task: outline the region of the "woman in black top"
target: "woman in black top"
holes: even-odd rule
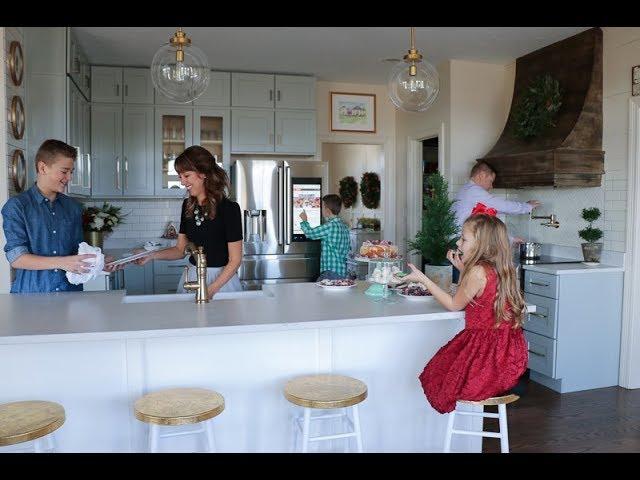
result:
[[[183,202],[180,227],[177,243],[175,247],[159,251],[139,260],[138,264],[143,264],[152,259],[173,260],[183,258],[186,245],[190,242],[203,247],[207,260],[207,278],[209,298],[213,297],[218,291],[242,291],[237,272],[242,260],[242,232],[240,206],[226,197],[225,190],[230,189],[229,179],[225,171],[217,165],[211,153],[203,147],[196,145],[188,148],[175,159],[175,169],[178,173],[182,184],[189,193],[189,197]],[[195,258],[191,257],[188,275],[189,280],[196,280]],[[182,275],[177,292],[184,293],[183,283],[187,280]]]

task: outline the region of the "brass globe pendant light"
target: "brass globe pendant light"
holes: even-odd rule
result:
[[[437,98],[439,90],[439,76],[435,67],[428,62],[423,61],[423,57],[415,47],[415,28],[411,27],[410,33],[411,41],[411,48],[401,61],[394,66],[390,73],[388,81],[388,91],[391,101],[399,108],[405,111],[414,112],[423,111],[433,104]]]
[[[164,95],[177,103],[187,103],[196,99],[207,89],[210,79],[210,72],[207,56],[197,47],[191,44],[191,40],[179,27],[173,37],[157,51],[152,60],[151,69],[152,80],[155,87]]]

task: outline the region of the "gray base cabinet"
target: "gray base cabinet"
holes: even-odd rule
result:
[[[618,385],[623,281],[623,272],[595,272],[555,275],[525,270],[525,301],[536,306],[536,311],[528,314],[524,326],[525,335],[528,344],[530,379],[561,393],[608,387]]]

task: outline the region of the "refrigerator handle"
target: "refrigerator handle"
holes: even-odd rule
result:
[[[292,200],[291,170],[289,166],[285,166],[286,191],[285,195],[286,207],[285,232],[286,245],[290,245],[292,241],[292,227],[291,222],[293,221]]]
[[[284,211],[285,207],[283,201],[284,196],[283,193],[284,186],[283,183],[284,182],[283,175],[283,167],[279,166],[278,170],[278,224],[277,237],[278,245],[283,245],[283,233],[284,227],[283,223],[284,219]]]

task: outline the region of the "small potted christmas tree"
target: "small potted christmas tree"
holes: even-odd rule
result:
[[[426,261],[425,274],[433,281],[446,291],[450,290],[452,279],[452,266],[446,257],[448,250],[455,248],[456,238],[459,230],[455,220],[455,215],[452,209],[453,202],[448,198],[448,185],[443,176],[436,172],[427,177],[427,183],[430,189],[430,194],[423,195],[423,205],[422,228],[416,235],[415,239],[408,242],[409,249],[420,252]]]
[[[587,243],[581,243],[585,263],[599,263],[602,251],[603,243],[597,241],[603,238],[603,233],[601,229],[593,227],[593,223],[601,216],[600,210],[596,207],[582,209],[581,218],[590,224],[586,227],[578,232],[580,238],[582,238]]]

